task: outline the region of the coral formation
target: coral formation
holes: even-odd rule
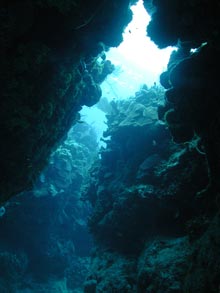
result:
[[[149,235],[165,229],[172,223],[173,232],[180,233],[186,220],[186,210],[189,218],[193,213],[195,208],[192,199],[195,193],[201,188],[205,187],[206,177],[206,166],[203,157],[195,150],[190,150],[187,146],[181,147],[171,144],[169,134],[165,126],[157,122],[157,108],[152,106],[157,95],[152,95],[155,89],[141,90],[136,99],[112,102],[112,111],[108,116],[108,129],[103,135],[111,139],[106,141],[107,147],[101,151],[101,162],[95,164],[92,173],[91,183],[85,196],[90,200],[94,207],[94,211],[89,223],[90,228],[94,235],[101,241],[107,242],[108,245],[124,248],[126,240],[128,250],[136,249],[145,235]],[[196,178],[195,174],[200,169],[204,183]],[[141,103],[141,96],[145,96],[145,104]],[[191,205],[184,203],[187,199],[191,199]],[[179,215],[175,218],[176,212]],[[175,229],[175,220],[177,224]]]
[[[219,276],[217,266],[218,256],[213,264],[213,255],[218,254],[218,244],[211,254],[209,265],[213,268],[215,273],[212,278],[205,270],[200,271],[200,266],[204,259],[203,249],[207,249],[209,234],[212,233],[213,243],[218,243],[217,222],[212,224],[212,215],[215,204],[210,202],[210,206],[196,199],[196,193],[206,186],[208,182],[207,164],[204,155],[197,151],[196,144],[176,144],[172,141],[165,124],[158,122],[156,115],[158,102],[162,102],[163,92],[159,89],[143,87],[133,98],[121,101],[114,101],[110,104],[112,108],[108,115],[106,137],[106,147],[101,150],[101,159],[94,164],[91,171],[91,176],[84,197],[90,201],[94,207],[93,212],[89,220],[89,227],[96,240],[96,251],[92,258],[92,262],[85,286],[85,292],[191,292],[190,286],[194,287],[196,293],[199,287],[201,292],[205,292],[212,281],[215,289],[217,285]],[[202,284],[196,286],[197,279],[202,276],[206,278]],[[119,275],[120,281],[115,281]]]

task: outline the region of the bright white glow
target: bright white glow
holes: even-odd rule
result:
[[[159,84],[159,75],[166,69],[170,54],[174,48],[169,47],[165,49],[161,50],[146,36],[146,28],[150,20],[150,17],[147,13],[143,5],[143,1],[141,0],[136,5],[131,7],[133,14],[133,18],[131,22],[124,31],[123,38],[123,42],[116,48],[111,48],[107,54],[107,59],[111,60],[114,65],[116,65],[116,72],[109,76],[102,85],[103,95],[107,96],[109,99],[116,98],[126,98],[134,94],[134,92],[138,90],[141,84],[146,84],[151,87],[155,82]],[[119,70],[121,74],[117,74]],[[114,91],[112,94],[112,87]]]
[[[170,54],[174,48],[167,48],[163,50],[158,49],[156,45],[146,35],[146,28],[150,20],[150,18],[143,5],[143,1],[141,0],[136,5],[131,7],[133,14],[133,20],[126,28],[123,35],[123,42],[116,48],[111,48],[106,54],[107,57],[116,67],[115,71],[107,77],[107,78],[102,84],[102,96],[108,98],[108,100],[117,99],[124,99],[134,95],[140,88],[141,84],[146,84],[149,86],[153,86],[155,82],[159,84],[159,75],[166,69]],[[88,108],[84,106],[81,112],[82,120],[94,126],[97,132],[98,138],[102,135],[102,131],[107,128],[104,122],[104,113],[95,107]]]

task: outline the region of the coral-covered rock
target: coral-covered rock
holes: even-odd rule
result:
[[[138,292],[181,292],[183,285],[186,271],[188,267],[188,259],[190,247],[186,236],[182,238],[166,239],[161,238],[151,242],[150,244],[147,244],[142,254],[139,258],[138,263],[138,267],[137,271],[138,275],[137,282]]]
[[[218,17],[220,9],[218,2],[213,0],[211,4],[206,1],[173,1],[167,0],[165,1],[153,1],[155,8],[152,18],[147,30],[153,41],[161,48],[171,45],[176,45],[179,49],[171,55],[167,70],[161,76],[161,84],[168,90],[166,94],[166,106],[170,105],[166,116],[169,128],[173,137],[176,142],[182,142],[191,140],[195,133],[201,137],[209,165],[210,181],[208,187],[199,195],[210,194],[214,197],[220,189],[219,182],[220,171],[219,144],[219,122],[220,110],[217,91],[219,65],[219,37],[220,25]],[[145,5],[147,8],[149,1],[145,0]],[[174,117],[176,123],[172,122]]]
[[[146,100],[144,105],[134,99],[141,100],[138,93],[135,98],[126,101],[112,102],[112,112],[107,115],[108,121],[108,128],[104,135],[111,139],[105,141],[107,145],[101,152],[101,160],[91,172],[92,176],[86,197],[94,205],[94,210],[89,221],[89,226],[96,239],[108,247],[125,252],[140,250],[145,239],[156,233],[168,235],[184,234],[185,222],[191,218],[196,209],[195,194],[204,187],[207,182],[207,175],[205,157],[188,145],[177,146],[170,139],[169,133],[163,124],[158,123],[156,107],[151,106],[155,98],[154,95],[147,95],[153,99]],[[155,89],[148,89],[149,93]]]
[[[1,17],[0,24],[1,47],[0,51],[1,65],[1,72],[0,76],[1,88],[0,123],[2,142],[0,148],[1,157],[0,190],[0,201],[4,201],[16,194],[31,187],[48,161],[49,156],[54,149],[63,139],[70,128],[77,120],[77,113],[84,104],[90,106],[98,102],[101,92],[99,85],[112,70],[111,62],[104,59],[102,64],[97,64],[97,59],[102,52],[104,47],[100,42],[104,42],[106,46],[117,46],[122,39],[123,28],[131,19],[131,12],[129,8],[129,0],[107,2],[103,1],[55,1],[51,0],[45,1],[28,1],[23,0],[18,2],[12,1],[0,4]],[[89,66],[85,66],[87,60],[93,60]]]
[[[218,292],[220,284],[220,276],[219,267],[220,259],[219,257],[220,253],[219,249],[220,245],[220,221],[219,212],[210,222],[207,230],[206,228],[201,237],[195,241],[193,245],[193,249],[189,258],[190,264],[185,281],[184,288],[185,292],[191,291],[204,293],[208,291],[213,292]]]
[[[135,276],[136,264],[135,259],[131,257],[127,258],[122,255],[105,251],[100,252],[96,251],[93,256],[93,257],[90,269],[90,273],[85,284],[84,291],[85,293],[102,292],[127,292],[129,293],[136,292]]]
[[[181,48],[174,54],[170,60],[166,74],[168,76],[171,88],[166,91],[165,96],[165,108],[160,108],[158,112],[160,116],[167,124],[174,139],[177,143],[191,141],[197,134],[201,139],[201,143],[203,150],[206,155],[209,167],[210,181],[206,192],[215,195],[219,188],[220,165],[219,150],[219,116],[220,110],[216,86],[218,73],[218,67],[215,65],[219,63],[219,57],[218,50],[208,44],[203,44],[196,52],[187,54],[189,56],[184,58]]]

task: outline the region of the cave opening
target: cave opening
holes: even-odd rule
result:
[[[164,49],[159,49],[151,39],[147,36],[147,32],[146,30],[151,18],[150,16],[144,7],[143,0],[139,0],[136,4],[131,6],[131,9],[133,16],[131,21],[124,30],[123,35],[123,40],[119,46],[110,48],[105,54],[105,58],[111,61],[115,68],[113,72],[107,76],[101,85],[102,92],[102,96],[99,103],[91,107],[83,106],[83,108],[80,112],[81,120],[93,126],[97,135],[100,146],[104,146],[100,139],[104,131],[107,129],[105,115],[108,107],[103,107],[103,105],[114,100],[126,99],[135,95],[144,84],[149,88],[153,87],[162,89],[160,82],[160,74],[165,71],[172,51],[176,50],[176,47],[169,46]],[[100,63],[102,60],[100,57]]]

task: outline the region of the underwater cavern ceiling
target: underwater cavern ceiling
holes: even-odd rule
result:
[[[86,195],[94,207],[94,212],[89,221],[90,229],[95,237],[103,246],[114,248],[116,252],[113,260],[102,254],[104,265],[100,270],[100,255],[94,255],[94,269],[99,275],[99,285],[91,273],[84,292],[97,292],[90,288],[99,288],[99,292],[110,292],[105,290],[106,276],[102,275],[105,266],[107,272],[115,265],[122,268],[121,272],[128,270],[129,275],[107,277],[113,291],[118,286],[124,290],[115,292],[169,292],[218,292],[219,288],[220,223],[219,217],[220,169],[220,108],[219,97],[220,5],[218,0],[209,1],[205,0],[145,0],[144,4],[152,18],[147,30],[150,37],[160,48],[177,45],[179,49],[171,55],[167,70],[160,76],[161,84],[166,90],[164,102],[158,108],[158,115],[168,128],[173,140],[157,122],[156,106],[153,107],[152,116],[145,120],[145,108],[152,109],[152,105],[146,103],[146,95],[152,94],[144,90],[137,98],[138,104],[128,105],[129,111],[125,111],[119,102],[115,104],[115,112],[108,116],[109,128],[106,135],[110,134],[113,140],[108,143],[108,149],[102,152],[102,160],[99,166],[94,166],[93,175]],[[78,112],[83,105],[91,106],[98,102],[101,96],[100,84],[114,69],[113,65],[105,59],[101,65],[95,61],[105,48],[120,45],[123,29],[132,20],[129,5],[137,2],[126,0],[77,0],[73,1],[49,0],[22,0],[18,1],[8,0],[0,3],[1,72],[0,76],[1,84],[0,125],[1,134],[0,155],[0,202],[4,202],[20,192],[29,189],[47,163],[51,153],[65,137],[69,129],[79,118]],[[184,238],[152,242],[141,256],[137,267],[138,277],[134,277],[133,259],[122,261],[125,253],[135,252],[143,246],[143,238],[153,232],[163,236],[172,225],[172,235],[181,236],[189,235],[189,241]],[[149,135],[156,135],[157,141],[152,137],[152,143],[146,150],[141,147],[144,142],[148,143]],[[200,142],[192,152],[184,143],[190,142]],[[158,167],[153,177],[149,165]],[[161,264],[160,260],[165,254],[171,257]],[[129,279],[131,283],[137,283],[137,287],[126,287]],[[120,257],[116,254],[127,248]],[[189,219],[188,232],[184,230]],[[175,286],[176,278],[182,281]],[[150,225],[153,221],[155,225],[153,231]],[[60,207],[58,198],[55,207]],[[156,271],[155,266],[159,267],[160,272]],[[106,193],[110,199],[105,200]],[[118,277],[117,285],[114,277]],[[129,135],[125,133],[129,128]],[[151,211],[158,211],[156,215]],[[170,272],[166,275],[168,267]],[[196,49],[193,54],[191,49]]]

